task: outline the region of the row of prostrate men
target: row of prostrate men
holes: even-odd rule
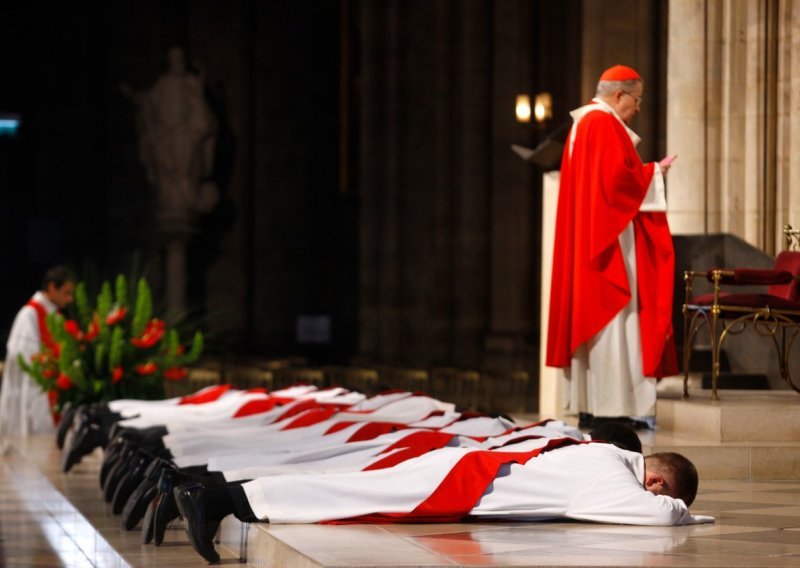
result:
[[[638,72],[626,65],[614,65],[601,74],[593,100],[571,112],[573,122],[563,151],[554,244],[546,364],[565,370],[565,411],[579,416],[579,426],[591,428],[598,418],[622,420],[639,428],[655,428],[656,378],[677,374],[671,310],[674,274],[674,252],[666,215],[665,178],[676,156],[644,164],[635,149],[641,138],[629,127],[643,104],[644,82]],[[3,432],[24,434],[43,425],[30,422],[48,416],[47,400],[16,364],[17,354],[27,358],[38,351],[42,338],[39,330],[46,315],[71,303],[74,281],[62,267],[48,272],[41,289],[20,311],[9,336],[0,410]]]
[[[168,524],[181,515],[193,548],[211,564],[220,560],[213,541],[222,519],[231,514],[243,522],[298,523],[428,523],[483,519],[529,521],[560,519],[643,525],[677,525],[714,521],[711,517],[692,515],[688,509],[697,494],[698,475],[690,461],[676,453],[659,453],[643,458],[637,434],[627,425],[608,423],[586,435],[558,420],[519,426],[506,417],[456,411],[454,405],[415,392],[386,391],[370,396],[338,387],[323,389],[301,384],[278,391],[240,390],[225,385],[207,388],[189,396],[161,401],[118,400],[102,406],[84,407],[65,413],[56,440],[64,444],[64,469],[68,471],[100,445],[105,450],[99,478],[103,493],[127,531],[141,525],[143,543],[161,544]]]
[[[322,390],[301,385],[272,393],[213,388],[189,397],[156,402],[124,401],[65,414],[59,440],[72,431],[65,449],[65,470],[99,445],[106,449],[100,475],[104,493],[129,530],[142,522],[144,540],[161,543],[167,523],[180,515],[185,519],[188,537],[195,549],[211,563],[220,560],[212,540],[222,518],[230,514],[245,522],[449,522],[472,518],[529,521],[560,518],[613,523],[676,525],[714,520],[688,513],[699,484],[694,466],[679,454],[661,453],[643,458],[636,434],[617,422],[591,434],[589,441],[577,430],[555,420],[521,428],[506,418],[459,413],[452,404],[409,392],[383,392],[370,397],[340,388]],[[642,105],[644,84],[636,70],[618,64],[601,74],[595,99],[575,111],[562,162],[546,364],[565,369],[569,383],[567,411],[579,415],[583,426],[611,416],[638,427],[654,427],[655,380],[676,371],[671,319],[674,254],[667,224],[664,179],[675,156],[644,165],[635,150],[639,139],[629,126]]]

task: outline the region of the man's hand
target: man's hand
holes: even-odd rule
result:
[[[666,175],[670,168],[672,163],[677,157],[677,155],[671,155],[673,156],[668,156],[662,159],[659,163],[659,165],[663,175]]]

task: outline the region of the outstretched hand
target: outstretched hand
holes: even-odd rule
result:
[[[668,156],[659,161],[659,166],[662,172],[662,174],[666,175],[670,168],[672,163],[677,157],[677,155],[671,155],[673,156]]]

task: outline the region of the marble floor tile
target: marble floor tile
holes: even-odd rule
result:
[[[226,520],[222,565],[240,565],[238,556],[241,534],[251,543],[246,566],[302,568],[365,566],[376,567],[403,566],[563,566],[720,567],[766,566],[779,568],[800,566],[800,481],[782,482],[709,480],[702,483],[693,511],[716,516],[717,523],[679,527],[644,527],[571,522],[521,523],[476,523],[433,525],[290,525],[251,524],[244,532],[237,520]],[[103,500],[97,477],[101,455],[97,452],[67,474],[60,473],[60,453],[48,441],[31,441],[22,452],[11,453],[0,460],[0,566],[18,567],[182,567],[207,566],[192,549],[179,522],[168,529],[162,547],[141,545],[139,531],[126,532],[120,528],[120,520]]]

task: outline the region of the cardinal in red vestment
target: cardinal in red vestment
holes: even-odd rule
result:
[[[583,414],[596,422],[598,418],[640,419],[637,424],[654,424],[655,378],[678,373],[671,322],[674,267],[674,253],[666,215],[664,179],[672,160],[643,164],[635,148],[640,139],[628,126],[640,108],[644,86],[640,75],[630,67],[617,65],[606,70],[600,78],[595,99],[571,113],[574,122],[563,154],[556,226],[546,364],[564,369],[567,380],[567,412]]]

